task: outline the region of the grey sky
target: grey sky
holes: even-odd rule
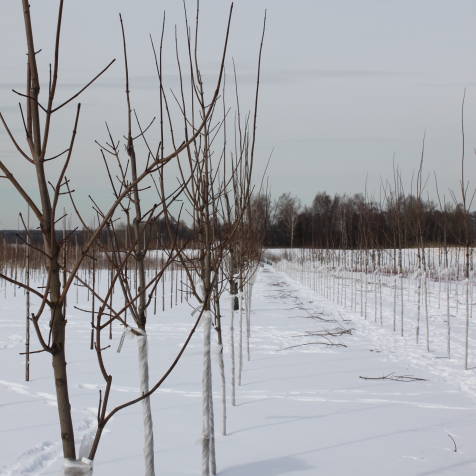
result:
[[[263,9],[268,8],[268,28],[265,41],[257,150],[260,171],[274,147],[270,176],[270,183],[273,195],[289,191],[309,203],[317,191],[352,193],[363,191],[367,175],[367,190],[377,198],[380,178],[391,179],[393,154],[408,184],[418,163],[423,132],[427,130],[426,173],[437,172],[441,193],[458,187],[461,147],[460,107],[464,87],[468,88],[465,117],[468,177],[476,186],[476,88],[476,0],[238,0],[235,4],[230,49],[240,72],[240,93],[245,98],[251,98]],[[166,9],[169,46],[175,24],[183,31],[182,1],[66,0],[60,80],[65,84],[58,97],[65,97],[97,72],[114,56],[120,61],[82,97],[83,108],[72,174],[83,211],[89,209],[86,196],[90,193],[106,203],[109,197],[98,152],[92,140],[104,138],[104,121],[108,120],[118,133],[123,133],[124,109],[120,33],[117,15],[121,11],[126,23],[135,106],[145,119],[154,113],[154,68],[148,36],[150,32],[158,40],[162,13]],[[1,5],[0,26],[0,109],[18,132],[17,98],[9,92],[12,87],[22,88],[24,77],[24,44],[22,14],[19,2],[5,1]],[[219,59],[229,1],[201,0],[201,64],[212,83]],[[32,11],[45,79],[51,53],[57,2],[52,0],[31,0]],[[4,180],[0,185],[0,227],[16,226],[18,210],[24,206]],[[34,175],[21,163],[2,130],[0,136],[0,157],[17,170],[20,178],[31,184]],[[73,113],[71,109],[58,119],[58,134],[53,145],[65,144]],[[175,70],[173,52],[168,49],[165,60],[173,87]]]

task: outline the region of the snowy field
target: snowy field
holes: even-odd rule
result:
[[[339,305],[318,293],[310,278],[289,269],[290,276],[268,265],[260,270],[253,290],[251,361],[245,361],[242,385],[238,389],[236,407],[228,406],[228,437],[220,436],[220,385],[215,364],[214,371],[215,411],[218,474],[225,476],[333,475],[397,476],[408,475],[476,475],[476,397],[475,370],[463,370],[459,361],[461,344],[455,339],[455,360],[442,359],[436,329],[434,335],[435,351],[427,353],[421,344],[417,346],[411,333],[402,338],[391,330],[391,289],[382,298],[383,326],[373,320],[371,295],[367,321],[351,306]],[[24,349],[24,295],[7,285],[0,296],[0,475],[61,474],[62,463],[50,361],[45,354],[33,355],[30,384],[24,382],[24,357],[18,354]],[[156,458],[159,475],[200,475],[202,339],[200,329],[193,338],[180,363],[152,400],[156,438]],[[90,329],[89,317],[75,310],[70,302],[68,316],[68,363],[72,405],[78,441],[94,429],[99,389],[103,384],[94,353],[89,350]],[[94,475],[143,475],[141,407],[135,405],[116,415],[100,444],[94,467]],[[156,380],[174,357],[192,324],[191,305],[184,303],[149,318],[151,381]],[[106,353],[113,375],[112,403],[119,403],[138,394],[136,343],[127,339],[120,354],[116,352],[122,331],[115,327],[110,349]],[[223,318],[227,377],[229,382],[229,315]],[[409,321],[413,323],[414,302],[413,297],[405,302]],[[78,307],[89,307],[84,290],[78,297]],[[407,381],[391,380],[397,376],[410,376],[423,380]],[[321,337],[316,334],[328,332],[342,335]],[[363,379],[384,376],[391,379]],[[455,317],[455,330],[460,322]],[[228,301],[222,307],[229,310]]]
[[[442,359],[431,363],[442,372],[457,376],[461,383],[471,387],[476,395],[476,378],[470,373],[457,371],[463,369],[472,369],[476,364],[476,327],[473,320],[473,314],[476,295],[476,279],[473,260],[474,252],[470,249],[469,279],[465,279],[465,250],[461,248],[449,248],[446,260],[443,248],[425,248],[426,270],[418,266],[417,249],[402,250],[403,273],[399,273],[398,256],[391,250],[301,250],[285,251],[273,250],[276,268],[288,274],[307,288],[313,290],[339,306],[377,324],[385,330],[403,337],[398,345],[404,346],[407,353],[417,344],[416,348],[424,348],[431,358]],[[394,339],[386,345],[397,345]]]

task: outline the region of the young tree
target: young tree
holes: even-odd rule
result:
[[[258,72],[253,114],[248,138],[240,141],[239,152],[231,162],[231,166],[226,165],[227,157],[226,122],[227,108],[223,106],[223,117],[217,118],[218,113],[209,116],[200,135],[187,150],[188,156],[187,173],[182,165],[180,169],[184,193],[188,199],[195,240],[194,247],[196,253],[182,253],[181,258],[189,277],[189,283],[203,316],[202,428],[202,476],[216,474],[214,419],[212,388],[211,328],[216,328],[222,346],[220,319],[213,321],[213,305],[218,299],[225,254],[238,233],[249,203],[252,190],[251,184],[256,133],[258,96],[261,56],[266,19],[265,15],[258,62]],[[190,67],[193,71],[192,80],[193,100],[197,113],[201,119],[205,117],[205,105],[209,103],[196,55],[189,54]],[[193,51],[197,49],[199,8],[197,4],[195,33],[193,42],[189,38],[189,50]],[[222,145],[217,146],[218,137],[223,137]],[[240,190],[240,194],[231,195],[230,189],[235,191]],[[182,92],[182,108],[185,109],[185,100]],[[192,277],[193,273],[198,277],[197,285]],[[223,368],[222,355],[220,364]]]
[[[0,119],[13,146],[21,157],[32,167],[36,176],[36,189],[30,193],[18,179],[14,171],[1,160],[0,167],[4,178],[10,183],[25,202],[40,225],[43,248],[28,244],[41,255],[47,274],[46,285],[39,290],[0,272],[0,277],[23,288],[40,299],[40,304],[30,319],[42,351],[51,355],[61,438],[64,458],[69,461],[76,461],[75,439],[69,395],[66,355],[67,350],[65,304],[67,296],[73,282],[80,279],[78,271],[103,231],[111,224],[116,211],[127,198],[133,197],[141,181],[155,172],[159,166],[172,160],[188,149],[201,133],[211,114],[218,99],[223,73],[224,53],[222,59],[215,90],[207,104],[203,108],[202,120],[191,128],[186,127],[186,138],[178,145],[172,143],[172,150],[169,154],[160,153],[150,156],[141,172],[137,171],[118,190],[110,207],[102,212],[97,206],[99,220],[97,226],[90,229],[90,235],[68,268],[62,258],[62,251],[70,235],[62,237],[58,227],[66,217],[60,214],[60,206],[65,195],[73,199],[74,192],[70,186],[70,180],[67,176],[72,158],[81,107],[77,105],[68,146],[61,154],[50,154],[49,149],[49,139],[52,134],[53,116],[71,103],[107,70],[113,64],[113,60],[89,82],[66,100],[56,103],[56,93],[58,88],[63,0],[59,1],[53,62],[45,102],[40,97],[41,80],[36,58],[38,52],[35,45],[29,1],[22,0],[27,51],[26,93],[17,93],[24,99],[24,106],[20,108],[28,152],[22,145],[0,112]],[[99,333],[110,323],[102,324],[101,319],[105,312],[111,312],[114,319],[121,319],[120,313],[114,313],[108,306],[108,300],[112,291],[112,286],[96,315],[96,339],[95,344],[101,370],[107,385],[101,399],[98,415],[98,429],[88,457],[94,459],[102,432],[108,421],[121,409],[145,399],[158,388],[177,363],[198,323],[193,327],[177,357],[163,377],[139,397],[116,407],[108,412],[108,399],[113,376],[108,374],[104,365]],[[144,304],[145,287],[141,288],[132,300]],[[50,317],[46,334],[41,324],[48,309]],[[61,161],[59,173],[55,174],[48,164]],[[78,217],[80,212],[72,201]],[[141,250],[136,248],[137,256],[141,256]],[[228,38],[229,28],[226,35],[225,52]],[[118,267],[123,268],[125,262],[121,262]],[[138,215],[144,217],[138,209]],[[139,239],[141,233],[139,224]]]
[[[112,65],[112,61],[84,87],[71,97],[59,104],[55,102],[58,80],[62,22],[63,14],[63,0],[59,1],[54,54],[45,106],[40,95],[40,76],[36,57],[38,53],[36,49],[28,0],[22,0],[22,4],[27,50],[26,93],[16,93],[24,99],[25,106],[20,108],[28,152],[13,134],[2,113],[0,119],[17,152],[34,170],[36,177],[36,187],[35,194],[29,192],[17,179],[15,173],[1,160],[0,168],[6,178],[24,200],[39,223],[43,241],[42,253],[47,271],[46,287],[41,292],[22,283],[16,283],[41,299],[41,304],[31,319],[42,350],[51,355],[64,458],[75,459],[75,448],[74,433],[69,396],[66,360],[66,319],[64,313],[64,304],[69,286],[68,282],[63,282],[62,277],[61,254],[64,240],[60,239],[57,230],[58,223],[63,217],[58,215],[59,206],[67,181],[66,175],[73,151],[80,113],[80,103],[76,108],[69,144],[63,153],[55,155],[49,154],[49,143],[54,115],[77,97]],[[40,326],[40,320],[46,309],[50,312],[49,331],[46,337]],[[62,160],[63,164],[56,178],[49,169],[49,162]],[[35,201],[34,195],[39,195],[40,204]],[[83,258],[90,246],[87,246],[82,255]],[[9,277],[3,276],[7,280],[12,281]]]

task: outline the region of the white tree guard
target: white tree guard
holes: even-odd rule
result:
[[[154,450],[153,422],[149,396],[142,400],[144,434],[144,454],[145,476],[155,476]],[[140,388],[141,394],[147,393],[149,390],[149,377],[148,354],[148,345],[147,336],[144,331],[143,334],[137,337],[138,359],[140,383]]]
[[[91,476],[93,473],[93,462],[87,458],[83,458],[79,461],[74,461],[67,459],[64,460],[64,476]]]
[[[236,407],[236,382],[235,375],[236,377],[235,360],[235,356],[234,333],[234,295],[231,295],[231,308],[230,331],[230,343],[231,365],[231,389],[232,405]]]
[[[210,414],[211,392],[211,315],[210,311],[204,311],[202,316],[203,328],[203,363],[202,386],[202,476],[210,476],[210,441],[211,429]]]
[[[222,388],[222,392],[221,396],[222,400],[222,435],[226,437],[227,431],[226,425],[227,423],[227,419],[226,396],[226,388],[225,369],[223,351],[223,345],[219,345],[217,348],[217,356],[219,365],[220,377]]]

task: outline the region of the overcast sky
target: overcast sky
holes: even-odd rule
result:
[[[265,40],[257,149],[258,171],[262,169],[270,153],[274,148],[269,181],[273,197],[288,191],[300,197],[303,203],[309,203],[318,191],[353,194],[365,188],[378,199],[380,181],[392,178],[393,156],[409,186],[412,173],[418,166],[422,137],[426,129],[425,173],[438,175],[440,191],[450,199],[449,189],[457,190],[460,173],[461,139],[461,97],[467,87],[465,118],[468,180],[476,187],[476,27],[476,0],[239,0],[235,3],[229,53],[235,59],[239,73],[241,96],[251,99],[263,11],[268,9],[268,26]],[[154,114],[156,104],[156,82],[148,33],[159,39],[162,14],[166,10],[166,44],[165,63],[171,88],[176,78],[173,47],[173,28],[176,23],[183,34],[183,17],[181,1],[117,0],[66,0],[61,58],[59,99],[72,93],[114,57],[121,59],[121,43],[118,13],[122,12],[126,25],[130,58],[134,105],[145,121]],[[104,139],[104,120],[123,134],[124,102],[122,79],[122,64],[119,60],[81,99],[83,105],[76,150],[71,174],[82,210],[89,210],[87,199],[89,193],[106,203],[111,191],[105,185],[102,163],[93,139]],[[0,109],[16,132],[21,132],[15,97],[10,88],[24,88],[25,44],[20,1],[2,1],[0,18]],[[229,1],[201,0],[200,61],[208,80],[213,84],[222,45]],[[52,56],[57,0],[30,0],[44,82],[48,78],[47,65]],[[4,179],[0,184],[0,227],[16,227],[18,211],[25,207]],[[21,162],[2,129],[0,133],[0,158],[9,164],[28,187],[33,185],[34,173]],[[52,152],[58,152],[68,140],[74,112],[72,108],[57,119]],[[432,178],[427,189],[432,196],[434,187]],[[187,1],[191,10],[196,3]]]

